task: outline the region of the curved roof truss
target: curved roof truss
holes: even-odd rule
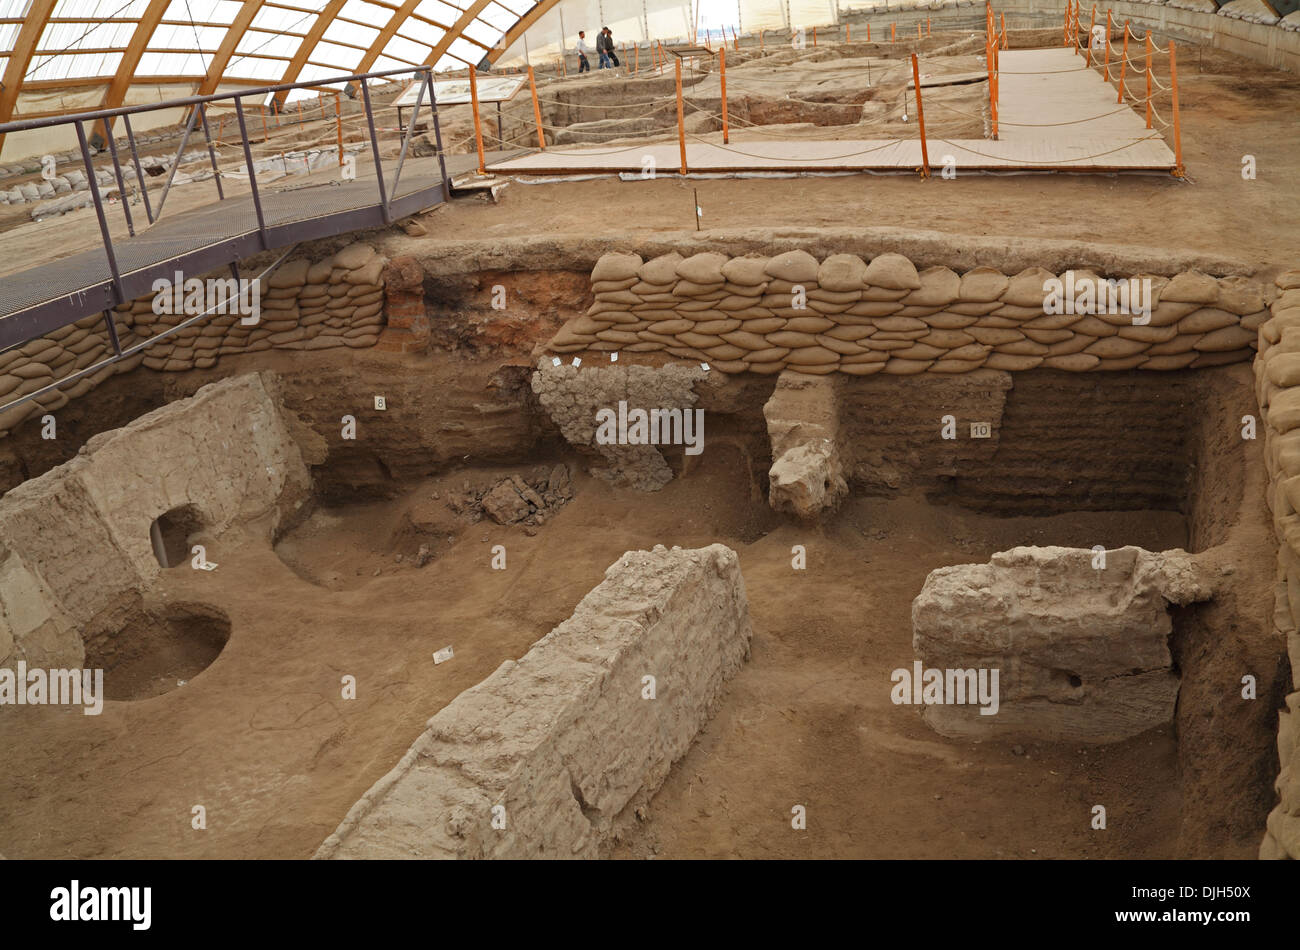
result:
[[[527,0],[0,0],[0,123],[194,94],[207,95],[223,87],[281,84],[347,74],[429,65],[439,70],[459,69],[485,60],[495,63],[512,41],[560,0],[541,0],[525,10]],[[293,94],[281,92],[276,98],[281,105]]]

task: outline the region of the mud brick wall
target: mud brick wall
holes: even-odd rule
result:
[[[752,631],[737,553],[720,544],[702,548],[627,552],[606,571],[605,579],[580,602],[573,615],[532,646],[518,662],[508,661],[437,714],[395,768],[368,790],[316,852],[316,858],[584,858],[601,856],[617,823],[658,788],[709,717],[722,686],[747,658]],[[655,676],[655,699],[644,697],[644,676]]]
[[[11,666],[20,660],[40,666],[77,667],[83,663],[83,644],[109,625],[124,600],[148,585],[162,570],[153,554],[150,531],[153,519],[176,508],[191,506],[201,527],[218,533],[237,525],[268,532],[305,502],[311,484],[306,465],[284,417],[277,379],[271,374],[253,373],[203,386],[195,395],[150,412],[124,427],[96,435],[74,459],[22,484],[0,497],[0,666]]]
[[[117,373],[128,372],[141,366],[157,371],[173,372],[214,367],[221,356],[271,349],[315,350],[342,347],[371,347],[377,343],[384,321],[383,271],[387,262],[369,244],[355,243],[320,261],[289,260],[262,283],[260,322],[245,326],[237,313],[217,313],[120,362],[114,363],[48,394],[0,413],[0,437],[28,418],[55,411]],[[108,358],[112,349],[102,317],[95,314],[0,355],[0,405],[44,387],[72,373]],[[113,317],[122,348],[129,348],[191,318],[190,314],[155,314],[152,293],[114,308]]]
[[[548,346],[552,353],[595,351],[657,352],[707,363],[721,372],[775,374],[787,368],[810,374],[959,374],[981,368],[1020,371],[1041,367],[1077,372],[1133,369],[1171,370],[1219,365],[1253,358],[1256,330],[1267,318],[1267,289],[1243,277],[1217,278],[1191,270],[1169,277],[1147,274],[1154,300],[1149,325],[1135,326],[1129,314],[1044,314],[1044,281],[1057,275],[1036,266],[1011,276],[983,266],[961,274],[941,265],[920,271],[903,255],[885,253],[868,262],[849,254],[834,254],[820,262],[806,251],[792,251],[770,258],[730,258],[720,253],[668,254],[646,261],[633,254],[606,254],[591,272],[594,302],[585,315],[569,320]],[[1103,277],[1076,269],[1075,285]],[[800,287],[806,296],[806,308],[794,308]]]
[[[1295,691],[1287,697],[1287,709],[1279,715],[1278,748],[1281,770],[1275,785],[1280,799],[1267,819],[1267,831],[1261,847],[1261,857],[1300,859],[1300,427],[1300,270],[1292,270],[1276,279],[1281,295],[1272,303],[1272,317],[1259,329],[1259,353],[1254,366],[1269,478],[1268,502],[1279,541],[1277,581],[1275,585],[1274,623],[1286,639]]]

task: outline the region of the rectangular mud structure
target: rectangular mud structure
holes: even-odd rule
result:
[[[222,380],[140,418],[125,427],[92,437],[73,460],[19,486],[0,497],[0,618],[0,667],[17,664],[80,667],[92,638],[116,635],[114,615],[159,577],[161,549],[171,548],[169,565],[189,564],[193,556],[185,538],[200,532],[254,531],[268,539],[307,498],[311,480],[300,450],[282,417],[274,374],[251,374]],[[180,539],[163,539],[160,521],[180,526]],[[56,527],[49,522],[53,511],[60,512]]]
[[[699,550],[630,551],[607,570],[605,580],[580,601],[573,615],[536,644],[519,661],[509,661],[439,712],[395,768],[372,787],[320,847],[317,858],[579,858],[600,856],[629,812],[655,792],[709,717],[723,686],[747,658],[751,634],[748,603],[736,552],[718,543]]]
[[[923,704],[927,722],[943,735],[978,735],[991,733],[1097,742],[1116,742],[1173,721],[1179,685],[1168,643],[1173,629],[1168,607],[1210,598],[1206,572],[1181,550],[1156,554],[1131,546],[1112,551],[1023,547],[996,554],[988,564],[959,565],[932,571],[912,607],[915,651],[924,668],[942,672],[997,671],[994,704],[974,705],[964,680],[960,697],[949,694],[947,676],[934,696],[909,696],[909,701]]]

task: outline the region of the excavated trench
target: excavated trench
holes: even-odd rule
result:
[[[183,395],[220,376],[263,365],[279,372],[285,406],[327,445],[313,466],[314,500],[276,532],[273,559],[320,595],[254,596],[240,618],[228,598],[248,595],[219,585],[276,576],[270,561],[248,575],[254,555],[216,543],[207,555],[222,564],[202,599],[186,587],[166,604],[132,600],[87,639],[87,663],[107,669],[108,699],[148,699],[193,682],[231,643],[311,620],[314,597],[351,620],[335,629],[326,620],[317,636],[342,636],[398,583],[416,613],[450,608],[462,623],[491,616],[513,628],[486,663],[516,655],[561,619],[621,552],[662,543],[696,547],[718,540],[739,551],[755,619],[755,660],[740,672],[719,719],[701,734],[700,745],[735,770],[711,776],[740,796],[746,770],[735,759],[750,747],[733,724],[768,717],[777,701],[796,711],[798,729],[774,742],[792,756],[812,742],[838,749],[811,770],[862,769],[864,761],[837,747],[844,729],[856,732],[878,681],[911,655],[908,610],[928,572],[942,565],[975,562],[1019,544],[1187,549],[1207,556],[1233,578],[1210,603],[1175,610],[1171,646],[1181,683],[1176,719],[1165,728],[1094,754],[1078,781],[1097,784],[1141,814],[1150,831],[1101,850],[1060,827],[1061,856],[1250,856],[1272,801],[1274,714],[1289,672],[1267,623],[1273,570],[1258,444],[1240,438],[1240,418],[1255,410],[1247,370],[1241,366],[1172,373],[975,373],[946,377],[844,379],[841,440],[851,496],[822,525],[809,528],[772,511],[766,500],[771,449],[763,408],[776,386],[774,377],[712,377],[695,388],[706,419],[705,452],[689,457],[679,445],[663,452],[674,479],[658,493],[640,493],[589,474],[593,456],[568,445],[529,387],[532,365],[520,359],[504,363],[478,327],[461,333],[462,352],[421,357],[418,372],[386,353],[318,354],[310,363],[274,353],[237,358],[221,370],[109,379],[91,399],[69,404],[60,425],[79,441]],[[713,852],[690,835],[690,790],[671,780],[657,801],[656,835],[683,855]],[[544,590],[540,605],[503,607],[494,580],[469,569],[497,542],[528,567],[518,591]],[[7,487],[63,461],[35,429],[23,425],[0,448]],[[546,498],[525,520],[499,526],[483,512],[485,496],[512,474]],[[200,525],[193,511],[181,507],[157,518],[165,558],[180,564]],[[362,439],[338,440],[338,419],[361,395],[385,394],[388,412],[361,416]],[[820,565],[803,590],[787,581],[791,544],[805,544]],[[940,433],[944,416],[992,424],[993,438],[947,440]],[[780,699],[791,684],[830,672],[840,694]],[[1031,755],[1068,775],[1074,743],[1030,745]],[[938,738],[891,714],[870,727],[931,744]],[[372,715],[421,722],[435,711],[425,703],[387,712],[381,700]],[[967,779],[986,801],[1017,793],[1002,779]],[[1007,748],[995,741],[976,746],[946,743],[989,765]],[[1258,678],[1258,702],[1233,701],[1245,672]],[[864,854],[850,835],[824,843],[828,855]],[[557,465],[573,483],[568,499],[549,489]],[[900,789],[945,762],[928,760],[900,781]],[[454,587],[423,606],[425,588]],[[1048,793],[1032,809],[1059,808]],[[362,775],[349,802],[376,776]]]

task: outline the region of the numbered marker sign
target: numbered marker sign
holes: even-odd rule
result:
[[[991,438],[991,423],[987,422],[972,422],[970,425],[971,439],[984,439]]]
[[[374,408],[381,411],[386,410],[386,397],[382,396],[374,396]]]
[[[433,658],[436,665],[451,659],[454,655],[453,646],[447,646],[433,653]]]

